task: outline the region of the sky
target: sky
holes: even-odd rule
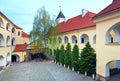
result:
[[[33,25],[33,21],[36,13],[37,13],[37,10],[44,6],[46,10],[50,15],[52,19],[56,19],[57,16],[60,10],[59,6],[61,6],[61,9],[66,18],[67,19],[68,19],[81,14],[81,10],[84,9],[85,9],[92,12],[97,13],[99,12],[111,3],[112,3],[113,0],[0,0],[0,11],[5,15],[15,24],[24,29],[22,30],[28,33],[32,30]]]

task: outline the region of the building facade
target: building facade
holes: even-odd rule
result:
[[[23,45],[28,43],[29,41],[29,35],[21,30],[23,29],[13,23],[10,19],[8,19],[1,11],[0,13],[0,67],[3,67],[10,63],[11,63],[12,59],[12,55],[16,55],[19,54],[14,52],[16,51],[14,51],[17,44]],[[22,58],[18,55],[19,56],[15,58],[20,62],[23,62],[17,58]]]
[[[86,10],[82,10],[82,14],[69,19],[67,21],[63,21],[64,20],[65,20],[63,16],[61,18],[60,14],[58,18],[57,16],[57,21],[59,26],[60,36],[59,34],[58,39],[59,43],[64,45],[65,47],[68,42],[71,43],[72,47],[73,47],[74,44],[77,44],[79,47],[79,52],[85,45],[85,43],[89,41],[91,45],[95,50],[97,55],[96,68],[96,80],[109,81],[110,79],[111,70],[114,69],[120,69],[120,50],[119,52],[120,46],[120,0],[113,0],[113,2],[97,14],[90,12]],[[59,15],[61,12],[60,10],[60,12]],[[62,20],[63,22],[61,22]]]

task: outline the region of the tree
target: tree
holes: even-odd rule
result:
[[[61,58],[62,67],[65,63],[65,54],[64,45],[62,45],[61,47],[60,58],[61,56],[60,60]]]
[[[72,69],[71,56],[71,47],[70,43],[68,43],[66,48],[65,59],[65,66],[67,69],[68,65],[70,69]]]
[[[78,61],[79,55],[79,49],[77,45],[75,44],[73,48],[72,55],[72,67],[74,67],[74,70],[77,71],[78,71],[79,67]]]
[[[49,14],[45,9],[45,7],[43,7],[38,10],[36,15],[35,16],[33,24],[33,28],[31,32],[30,33],[30,40],[32,41],[36,40],[42,43],[45,49],[46,49],[46,44],[47,40],[46,42],[47,37],[46,39],[46,35],[52,26],[53,28],[55,24],[53,24],[53,20],[51,19]]]
[[[56,54],[56,63],[60,63],[59,54],[60,51],[57,47]]]
[[[80,71],[83,73],[88,72],[86,73],[90,74],[97,72],[95,71],[96,65],[96,55],[94,50],[91,46],[89,42],[87,43],[86,44],[84,48],[83,48],[81,52],[80,65]]]

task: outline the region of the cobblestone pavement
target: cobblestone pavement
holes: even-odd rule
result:
[[[49,61],[50,62],[37,62],[21,63],[14,63],[13,66],[11,66],[5,71],[0,74],[0,81],[95,81],[91,79],[92,78],[86,77],[73,71],[67,69],[61,66],[55,64]]]
[[[111,76],[110,80],[111,79],[110,81],[120,81],[120,73],[112,76]]]

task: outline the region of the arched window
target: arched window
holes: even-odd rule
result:
[[[0,34],[0,46],[4,46],[4,38],[2,34]]]
[[[120,44],[120,23],[118,23],[114,25],[106,32],[105,41],[105,43],[108,44],[114,43],[115,44]]]
[[[78,41],[77,42],[77,38],[74,34],[71,38],[72,43],[77,43]]]
[[[15,28],[12,28],[12,33],[15,33]]]
[[[4,57],[0,55],[0,66],[4,66],[4,64],[5,66]]]
[[[15,38],[13,36],[12,41],[12,46],[16,45],[15,44]]]
[[[67,44],[68,42],[68,37],[66,35],[64,38],[64,44]]]
[[[96,35],[94,35],[93,40],[93,44],[96,44]]]
[[[10,42],[10,38],[11,37],[7,36],[6,43],[7,46],[10,46],[11,42],[10,44],[11,40]]]
[[[89,38],[87,34],[83,34],[83,36],[82,34],[80,39],[81,43],[85,43],[89,42]]]
[[[6,30],[10,30],[10,25],[11,24],[7,23],[6,28]]]
[[[59,44],[63,43],[62,42],[62,38],[60,37],[57,39],[59,40]]]
[[[0,27],[4,27],[4,23],[1,17],[0,19]]]

